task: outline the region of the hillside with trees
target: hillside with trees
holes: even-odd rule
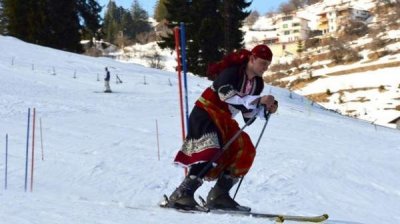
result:
[[[400,1],[370,1],[372,5],[368,22],[357,20],[346,20],[338,26],[337,31],[324,34],[315,35],[294,45],[293,53],[285,55],[275,62],[263,78],[267,83],[289,89],[340,113],[345,115],[359,118],[386,125],[392,120],[400,115],[400,104],[398,96],[400,89],[400,80],[392,72],[400,66],[400,20]],[[386,120],[375,120],[378,113],[388,115]]]
[[[155,40],[154,38],[151,39],[153,28],[149,22],[149,18],[148,14],[141,6],[138,0],[134,0],[130,9],[130,10],[124,8],[116,5],[115,1],[110,1],[106,8],[102,29],[104,36],[104,40],[108,42],[116,45],[122,48],[127,45],[131,45],[138,42],[143,44]]]
[[[100,5],[94,0],[73,0],[69,1],[47,0],[1,0],[0,23],[1,33],[7,35],[13,36],[25,41],[32,43],[50,47],[79,53],[83,51],[82,47],[80,43],[81,39],[95,37],[100,27],[100,17],[99,13],[101,9]]]

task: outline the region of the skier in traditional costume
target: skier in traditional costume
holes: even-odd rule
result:
[[[188,168],[188,173],[184,180],[170,196],[168,201],[171,207],[190,209],[199,206],[194,197],[194,193],[202,184],[204,180],[216,180],[216,184],[209,192],[207,198],[207,207],[211,208],[235,210],[245,210],[249,207],[241,206],[229,195],[230,189],[238,182],[239,178],[247,174],[252,165],[256,153],[255,148],[247,133],[242,132],[211,166],[207,165],[221,151],[223,147],[240,129],[239,125],[233,118],[238,112],[242,113],[245,123],[255,116],[264,117],[265,112],[275,113],[278,107],[278,103],[272,95],[260,95],[264,87],[262,75],[268,68],[272,60],[273,55],[269,47],[265,45],[257,45],[250,51],[244,50],[230,57],[236,57],[240,63],[233,64],[226,60],[214,65],[213,70],[221,70],[211,86],[207,88],[196,102],[189,118],[189,128],[186,139],[176,156],[174,162]]]

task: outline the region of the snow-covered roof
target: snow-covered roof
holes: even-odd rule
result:
[[[276,27],[272,18],[268,18],[264,16],[261,16],[253,25],[251,28],[254,30],[271,30],[276,29]]]

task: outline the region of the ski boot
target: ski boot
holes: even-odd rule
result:
[[[185,178],[178,188],[172,193],[168,200],[168,207],[169,207],[186,210],[201,210],[201,206],[195,201],[194,196],[195,191],[201,186],[203,182],[201,178],[199,178],[193,175],[189,175],[185,177]]]
[[[238,182],[239,178],[236,178],[226,174],[223,174],[217,181],[215,185],[210,191],[207,197],[207,207],[210,209],[215,209],[228,210],[248,212],[252,209],[249,207],[239,205],[229,194],[230,189]]]

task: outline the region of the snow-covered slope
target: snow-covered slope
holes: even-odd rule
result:
[[[160,223],[216,223],[220,224],[241,223],[268,223],[263,220],[225,215],[197,214],[183,214],[158,208],[157,204],[165,193],[170,194],[183,178],[183,170],[172,165],[172,160],[181,143],[178,95],[176,74],[148,68],[139,65],[119,63],[105,58],[92,58],[28,44],[10,37],[0,36],[0,76],[1,82],[0,115],[0,183],[3,187],[5,161],[4,157],[5,135],[9,135],[8,190],[0,189],[0,223],[15,224],[48,224],[95,223],[103,224]],[[261,141],[253,168],[245,178],[237,197],[238,201],[245,205],[251,205],[254,211],[261,211],[308,215],[326,213],[330,214],[330,224],[378,223],[399,223],[400,196],[398,172],[400,168],[400,132],[342,116],[322,109],[299,96],[278,88],[266,87],[264,94],[272,93],[280,102],[279,112],[271,118],[264,136]],[[27,109],[35,107],[37,111],[34,184],[32,193],[24,191]],[[189,90],[189,101],[192,105],[203,89],[210,84],[207,80],[189,76],[188,80]],[[105,65],[111,67],[113,94],[95,93],[103,89],[102,77]],[[257,139],[264,122],[258,119],[247,131],[253,139]],[[197,193],[204,197],[212,184],[207,182]],[[156,120],[159,128],[160,158],[157,151]],[[43,161],[40,140],[39,117],[42,121]],[[114,83],[116,72],[123,81],[122,85]]]
[[[314,74],[324,76],[300,89],[295,91],[302,95],[323,94],[329,90],[333,94],[327,97],[328,101],[323,103],[324,107],[335,110],[340,111],[340,113],[352,116],[377,124],[392,127],[396,125],[388,123],[399,116],[400,112],[396,107],[400,106],[400,77],[398,74],[399,67],[387,67],[369,71],[358,72],[342,75],[324,75],[331,73],[335,69],[319,69]],[[345,71],[358,66],[366,66],[361,63],[356,63],[351,66],[336,66],[339,72],[341,67]],[[400,60],[397,61],[393,61],[400,64]],[[392,56],[390,58],[397,58]],[[381,61],[382,64],[386,62]]]

